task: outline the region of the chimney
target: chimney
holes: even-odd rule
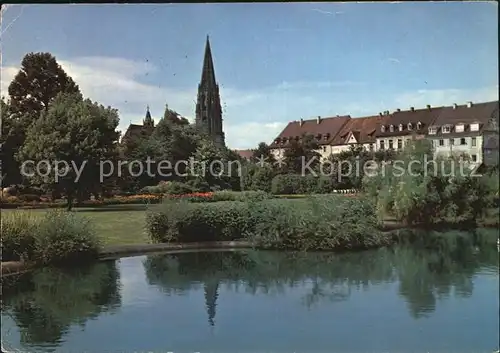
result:
[[[472,101],[468,101],[470,102],[467,102],[467,107],[470,108],[473,106],[473,102]]]
[[[387,109],[384,113],[385,115],[389,115],[389,111]]]
[[[321,120],[321,116],[317,116],[317,124],[320,124]]]
[[[414,109],[415,111],[414,107],[410,107],[410,109],[413,113]]]
[[[397,108],[397,112],[401,112],[401,109],[399,108]]]
[[[383,114],[380,112],[379,113],[379,114],[382,118]]]
[[[301,127],[303,125],[304,121],[301,117],[299,124],[300,124]]]
[[[431,105],[428,104],[427,107],[428,110],[431,110]]]
[[[457,107],[458,107],[456,103],[453,104],[453,109],[457,109]]]

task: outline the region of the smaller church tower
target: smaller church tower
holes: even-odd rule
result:
[[[154,126],[154,121],[151,116],[149,106],[147,106],[147,109],[145,117],[143,120],[143,126],[147,128],[153,128]]]
[[[211,137],[216,145],[220,147],[225,146],[225,138],[222,123],[222,111],[219,92],[219,87],[216,81],[213,61],[210,46],[209,38],[207,35],[203,66],[201,80],[198,88],[198,92],[196,108],[196,116],[195,123],[197,127]]]

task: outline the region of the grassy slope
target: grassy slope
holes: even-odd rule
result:
[[[115,206],[110,206],[95,208],[76,208],[74,211],[88,218],[95,228],[97,233],[101,238],[105,245],[143,244],[149,243],[145,230],[145,214],[146,206],[140,205],[119,205]],[[36,209],[34,210],[24,210],[21,212],[31,212],[41,215],[49,210],[45,209]],[[9,209],[0,211],[4,213],[16,211]]]

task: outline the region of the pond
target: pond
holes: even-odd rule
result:
[[[498,348],[499,312],[499,280],[498,251],[494,242],[484,242],[474,235],[446,234],[429,249],[424,244],[341,254],[323,253],[299,253],[260,251],[213,251],[141,256],[99,263],[90,267],[69,271],[42,269],[22,278],[16,285],[3,287],[2,338],[4,346],[34,352],[305,352],[492,352]]]

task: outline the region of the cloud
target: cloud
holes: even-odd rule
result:
[[[322,9],[313,8],[312,11],[327,15],[333,15],[331,16],[339,15],[345,13],[342,11],[336,11],[336,12],[321,10]]]
[[[391,62],[399,64],[400,62],[400,60],[396,58],[388,58],[387,60]]]
[[[381,111],[417,107],[448,105],[470,101],[478,102],[498,99],[498,86],[473,89],[463,89],[417,90],[404,92],[384,93],[380,92],[379,87],[365,82],[343,81],[322,81],[316,82],[299,81],[295,82],[282,82],[275,85],[253,90],[245,90],[221,85],[220,90],[223,109],[224,129],[228,147],[241,149],[254,148],[261,140],[270,143],[290,120],[309,119],[319,115],[328,116],[349,114],[354,117],[359,116],[374,115]],[[60,64],[77,83],[85,96],[118,109],[120,114],[120,123],[119,128],[123,133],[130,123],[141,123],[148,104],[155,120],[162,116],[166,102],[173,109],[193,121],[194,115],[197,82],[193,82],[193,88],[181,89],[144,83],[143,78],[158,71],[153,63],[132,61],[121,58],[99,57],[79,57],[70,60],[59,58]],[[7,94],[6,90],[10,82],[18,71],[18,67],[6,66],[2,68],[1,90],[3,95]]]

